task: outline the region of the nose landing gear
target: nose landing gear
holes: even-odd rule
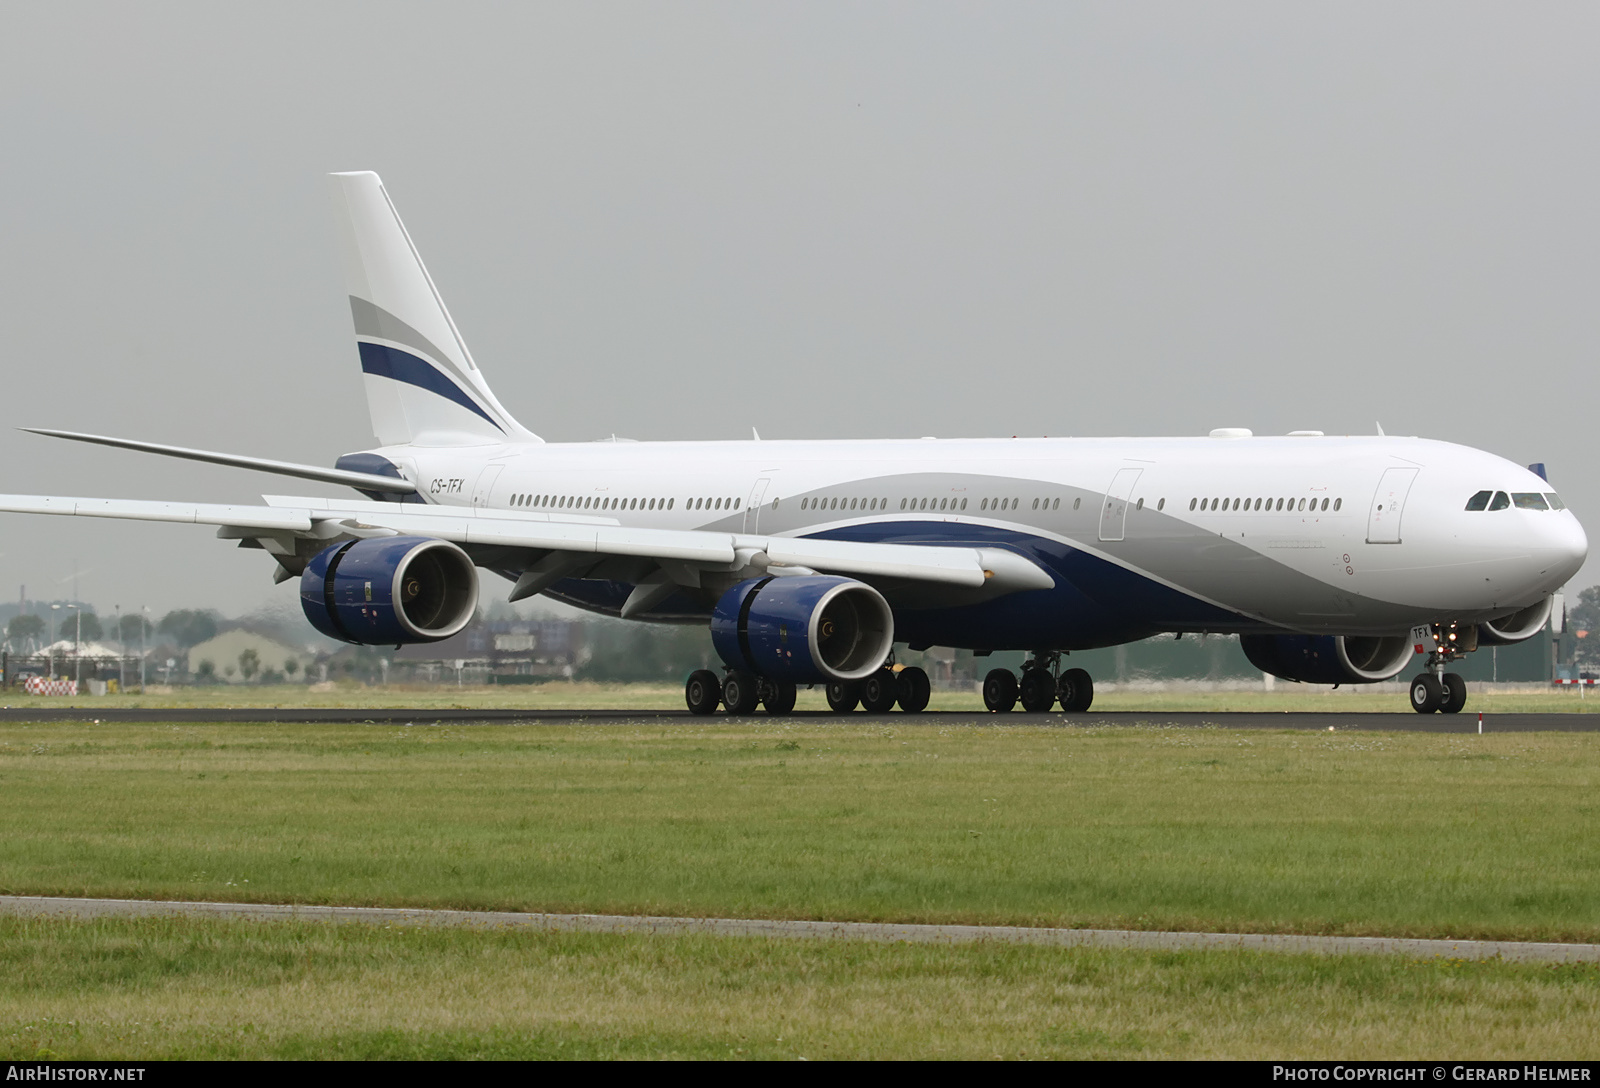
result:
[[[1462,629],[1452,623],[1417,628],[1413,633],[1413,639],[1420,646],[1429,650],[1424,673],[1416,677],[1410,685],[1410,703],[1415,712],[1426,714],[1437,712],[1452,714],[1460,712],[1468,699],[1466,681],[1457,673],[1443,671],[1449,662],[1463,658],[1466,652],[1476,649],[1476,628]]]
[[[993,669],[984,677],[983,692],[984,704],[992,713],[1006,713],[1012,710],[1020,699],[1024,710],[1030,713],[1047,713],[1059,702],[1062,711],[1070,713],[1087,711],[1093,700],[1093,680],[1085,670],[1077,668],[1059,671],[1061,655],[1058,651],[1035,651],[1024,665],[1020,679],[1007,669]]]

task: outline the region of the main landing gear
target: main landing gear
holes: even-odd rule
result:
[[[1444,671],[1446,663],[1463,658],[1465,653],[1476,648],[1475,632],[1470,632],[1472,645],[1464,645],[1454,624],[1444,625],[1434,624],[1431,633],[1432,648],[1425,664],[1427,671],[1414,678],[1409,689],[1411,706],[1416,712],[1426,714],[1436,712],[1451,714],[1458,713],[1464,708],[1467,698],[1467,684],[1459,674]],[[1424,640],[1422,646],[1429,644]]]
[[[693,715],[710,715],[723,705],[731,715],[750,715],[762,706],[768,715],[779,716],[792,713],[797,699],[797,687],[793,682],[771,680],[740,670],[729,670],[721,681],[711,670],[697,670],[690,675],[685,686],[686,705]],[[920,713],[927,707],[931,693],[930,681],[924,670],[914,667],[896,669],[886,666],[861,681],[828,683],[825,696],[834,713],[848,713],[859,707],[873,714],[887,713],[897,705],[906,713]]]
[[[1060,653],[1053,651],[1035,651],[1023,666],[1020,679],[1007,669],[993,669],[986,675],[983,686],[983,696],[986,707],[993,713],[1007,713],[1014,709],[1019,700],[1027,713],[1047,713],[1059,702],[1062,710],[1069,713],[1087,711],[1093,702],[1093,680],[1085,670],[1078,668],[1060,670]]]

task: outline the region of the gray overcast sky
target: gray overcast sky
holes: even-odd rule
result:
[[[7,4],[0,53],[0,359],[0,491],[235,501],[314,485],[19,435],[18,424],[80,429],[318,463],[372,444],[322,174],[357,168],[381,173],[478,360],[504,404],[545,438],[774,437],[1202,433],[1215,426],[1422,434],[1550,465],[1551,480],[1600,540],[1600,483],[1591,465],[1600,185],[1600,9],[1591,4],[1447,4],[293,4]],[[86,569],[81,594],[101,607],[293,604],[295,585],[270,586],[271,562],[198,529],[0,515],[0,593],[66,594],[74,558]]]

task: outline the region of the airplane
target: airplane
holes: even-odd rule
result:
[[[1065,661],[1072,652],[1170,634],[1237,634],[1250,661],[1269,675],[1316,685],[1388,681],[1425,653],[1409,697],[1418,713],[1461,711],[1467,685],[1446,666],[1479,647],[1525,641],[1546,627],[1555,594],[1586,560],[1587,536],[1542,474],[1478,449],[1410,436],[1257,435],[1227,427],[1197,437],[547,442],[523,427],[491,392],[377,174],[331,174],[357,349],[376,446],[318,466],[75,432],[24,427],[35,433],[349,487],[359,499],[266,495],[261,506],[17,495],[0,496],[0,511],[195,523],[272,558],[276,582],[297,578],[304,615],[319,632],[352,644],[395,645],[443,640],[461,631],[476,613],[482,568],[508,580],[512,602],[540,594],[609,617],[707,626],[724,674],[697,669],[684,684],[691,713],[790,713],[799,685],[823,685],[833,711],[924,711],[931,691],[925,671],[895,662],[895,645],[1026,651],[1022,670],[991,669],[982,688],[989,711],[1088,711],[1094,679]]]

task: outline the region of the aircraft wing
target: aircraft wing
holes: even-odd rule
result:
[[[1031,560],[1005,549],[910,545],[829,540],[710,531],[626,527],[605,519],[419,504],[266,495],[267,506],[255,506],[0,494],[0,511],[215,525],[219,536],[266,550],[280,561],[279,581],[298,574],[307,559],[338,540],[399,534],[444,539],[462,546],[477,560],[524,571],[510,598],[529,597],[565,577],[611,577],[640,584],[639,605],[623,613],[643,611],[673,587],[701,587],[703,574],[738,575],[825,573],[960,588],[992,596],[1023,590],[1052,588],[1055,580]]]

